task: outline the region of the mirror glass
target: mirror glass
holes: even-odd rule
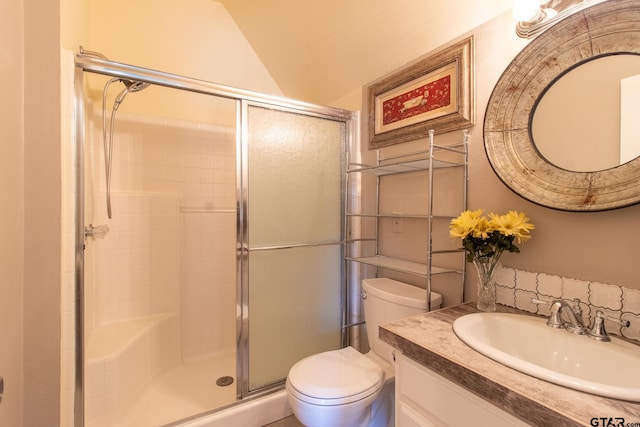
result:
[[[640,120],[636,119],[640,106],[640,54],[615,54],[594,58],[566,72],[551,85],[540,99],[532,115],[531,126],[532,139],[541,156],[553,165],[570,171],[583,172],[599,171],[615,167],[634,159],[640,155]]]

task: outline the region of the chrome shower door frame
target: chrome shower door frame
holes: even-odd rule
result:
[[[75,235],[75,356],[74,423],[76,427],[84,427],[84,383],[85,379],[84,364],[85,347],[84,336],[84,248],[85,244],[84,203],[84,146],[85,138],[84,117],[85,113],[84,98],[84,72],[136,81],[207,95],[236,100],[236,202],[237,206],[236,229],[236,282],[237,394],[237,400],[260,395],[283,388],[283,382],[256,392],[249,392],[248,385],[248,333],[247,263],[249,250],[248,243],[247,192],[241,183],[246,183],[248,178],[247,164],[243,164],[243,149],[246,150],[246,118],[248,106],[252,105],[292,112],[344,122],[346,131],[346,145],[353,145],[359,125],[359,116],[353,112],[235,88],[201,80],[112,61],[81,49],[81,53],[76,55],[75,86],[76,178]],[[340,264],[342,281],[342,315],[341,324],[345,323],[346,316],[347,282],[342,264]],[[345,229],[342,225],[340,245],[344,248]],[[344,198],[344,173],[341,180],[342,201]],[[341,328],[343,346],[345,341],[345,329]],[[342,202],[340,217],[344,217],[345,208]]]
[[[324,107],[302,108],[293,104],[278,104],[250,99],[242,99],[238,105],[237,135],[239,139],[237,146],[236,159],[238,215],[237,240],[237,281],[238,299],[241,305],[238,310],[238,364],[237,368],[238,388],[238,398],[253,397],[281,389],[284,385],[285,380],[262,386],[255,390],[250,390],[249,377],[249,282],[249,254],[261,251],[274,251],[309,247],[330,246],[340,246],[343,259],[346,228],[344,220],[346,212],[346,149],[354,146],[360,122],[358,113]],[[340,240],[328,242],[312,242],[297,244],[278,245],[258,248],[251,247],[249,240],[249,194],[248,189],[249,175],[249,122],[247,118],[251,107],[263,108],[345,123],[345,137],[342,143],[341,153],[340,206]],[[340,346],[347,346],[347,330],[344,326],[347,318],[348,282],[343,261],[335,267],[340,269],[341,283],[341,293]]]

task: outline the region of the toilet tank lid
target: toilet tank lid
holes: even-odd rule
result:
[[[410,307],[427,310],[427,294],[425,289],[387,278],[372,278],[370,279],[364,279],[362,283],[363,288],[366,292],[376,296],[384,300]],[[431,292],[431,307],[440,307],[442,303],[442,297],[439,293]]]

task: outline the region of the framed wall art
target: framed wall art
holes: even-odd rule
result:
[[[473,37],[469,37],[448,47],[436,52],[389,76],[369,86],[368,95],[369,148],[372,149],[426,137],[432,128],[437,134],[470,127],[474,124],[473,75]]]

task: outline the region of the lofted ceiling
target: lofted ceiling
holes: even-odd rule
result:
[[[443,45],[511,8],[513,0],[278,0],[216,0],[223,4],[276,82],[287,97],[320,104],[329,104],[359,90],[362,86]]]

